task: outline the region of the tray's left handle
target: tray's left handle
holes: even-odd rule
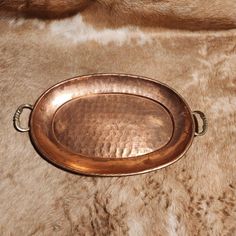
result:
[[[202,111],[197,110],[192,112],[194,119],[196,125],[195,136],[201,136],[205,134],[207,130],[208,126],[208,124],[207,119],[205,115]],[[203,130],[199,131],[199,123],[197,117],[198,114],[202,120],[202,129]]]
[[[24,109],[28,109],[32,110],[33,109],[33,105],[29,104],[23,104],[19,106],[16,111],[13,118],[14,127],[15,127],[17,131],[22,132],[26,132],[30,130],[30,128],[28,127],[24,128],[26,127],[21,127],[20,120],[20,116],[22,113]]]

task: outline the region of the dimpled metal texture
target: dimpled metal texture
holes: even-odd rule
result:
[[[165,108],[158,103],[146,98],[132,95],[116,94],[98,94],[87,96],[73,100],[60,107],[56,113],[54,119],[54,131],[56,138],[60,143],[73,152],[89,157],[118,158],[134,157],[155,151],[165,145],[170,139],[172,135],[173,127],[171,118]]]
[[[30,137],[35,147],[44,158],[55,165],[74,172],[88,175],[105,176],[122,176],[143,173],[161,168],[171,164],[180,159],[192,144],[195,128],[192,112],[187,104],[180,95],[166,85],[154,80],[140,76],[117,74],[96,74],[92,75],[82,76],[63,81],[50,88],[42,94],[35,104],[30,119]]]

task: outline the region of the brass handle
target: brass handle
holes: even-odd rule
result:
[[[202,112],[197,110],[192,112],[196,126],[195,132],[195,136],[201,136],[205,134],[207,130],[208,126],[208,124],[205,114]],[[198,114],[202,120],[203,124],[202,127],[202,131],[199,131],[198,127],[199,127],[198,119],[196,115],[197,114]]]
[[[30,130],[30,129],[28,126],[27,128],[21,127],[20,122],[20,116],[23,111],[25,108],[28,109],[32,110],[33,108],[34,107],[30,104],[23,104],[19,106],[16,111],[14,115],[13,120],[14,126],[16,129],[17,130],[21,132],[26,132]]]

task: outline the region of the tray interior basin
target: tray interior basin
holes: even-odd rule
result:
[[[71,100],[60,107],[55,114],[53,120],[53,129],[56,140],[66,148],[73,152],[81,155],[90,157],[113,158],[121,158],[134,157],[152,152],[166,145],[171,138],[173,130],[173,125],[171,117],[166,108],[159,103],[144,97],[128,94],[94,94]]]

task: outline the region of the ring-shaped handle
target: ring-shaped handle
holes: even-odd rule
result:
[[[201,136],[205,134],[207,130],[208,126],[208,124],[207,119],[205,115],[202,111],[197,110],[192,112],[194,119],[195,122],[197,127],[196,126],[195,132],[195,136]],[[202,127],[202,131],[199,132],[198,129],[199,125],[197,116],[195,115],[198,114],[202,120],[203,124]]]
[[[14,127],[15,127],[17,131],[22,132],[26,132],[30,130],[30,129],[28,126],[27,128],[21,127],[20,120],[20,116],[22,113],[24,109],[28,109],[32,110],[33,108],[34,107],[30,104],[23,104],[19,106],[16,111],[13,118]]]

